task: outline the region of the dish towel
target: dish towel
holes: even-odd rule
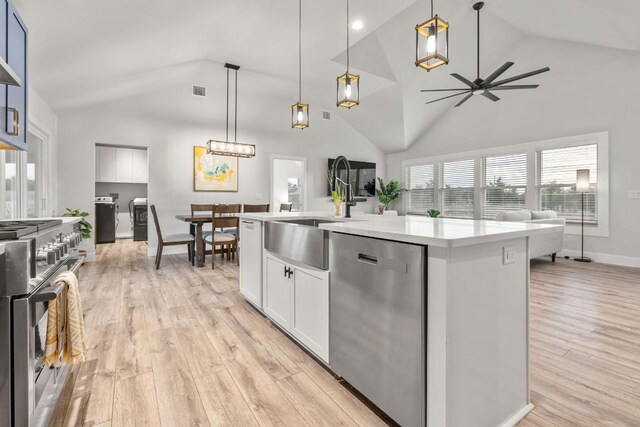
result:
[[[64,272],[55,279],[56,283],[61,281],[65,283],[67,288],[66,297],[65,335],[61,335],[60,314],[60,302],[58,298],[49,302],[47,337],[45,351],[44,366],[52,366],[56,367],[64,364],[68,365],[84,361],[87,348],[82,307],[78,287],[78,280],[73,272]]]

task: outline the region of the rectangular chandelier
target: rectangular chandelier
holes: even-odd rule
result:
[[[207,154],[212,154],[225,156],[229,156],[250,158],[255,156],[255,144],[246,144],[234,142],[213,140],[209,140],[207,143]]]

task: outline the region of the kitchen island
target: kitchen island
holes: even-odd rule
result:
[[[327,213],[303,213],[242,214],[240,233],[241,268],[240,289],[246,299],[269,317],[287,333],[316,355],[332,370],[351,384],[400,424],[410,426],[512,426],[533,408],[529,398],[528,363],[528,327],[529,237],[556,232],[559,226],[502,222],[363,215],[349,219],[333,218]],[[313,233],[322,233],[316,242],[328,241],[314,258],[303,258]],[[300,262],[326,255],[330,261],[325,270],[322,263]],[[294,233],[283,239],[274,239],[274,233]]]

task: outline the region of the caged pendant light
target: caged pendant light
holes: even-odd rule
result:
[[[301,21],[302,17],[301,8],[301,0],[299,0],[299,25],[298,29],[299,43],[299,91],[298,102],[292,105],[292,128],[304,130],[303,129],[309,127],[309,105],[301,102],[301,54],[302,50],[301,45],[301,30],[302,26]]]
[[[226,156],[251,158],[255,156],[255,145],[251,144],[247,144],[237,143],[237,78],[239,66],[227,63],[223,66],[227,69],[227,92],[226,105],[226,141],[212,140],[207,141],[207,154],[212,154]],[[235,109],[234,124],[234,140],[232,143],[229,139],[229,90],[230,70],[235,70],[235,98],[234,105]]]
[[[416,56],[415,65],[429,71],[435,68],[449,63],[448,47],[449,41],[449,24],[443,20],[436,14],[434,14],[433,0],[431,0],[431,18],[421,24],[416,25]]]
[[[359,104],[359,88],[360,76],[349,72],[350,59],[349,50],[349,0],[346,0],[346,13],[347,25],[346,40],[347,44],[346,55],[346,72],[343,74],[337,77],[337,106],[349,109]]]

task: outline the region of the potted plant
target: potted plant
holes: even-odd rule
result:
[[[439,210],[435,209],[429,209],[427,212],[427,216],[433,218],[437,218],[441,213]]]
[[[393,202],[399,198],[401,194],[400,183],[396,180],[391,180],[385,185],[383,179],[378,176],[378,187],[376,190],[376,194],[380,203],[378,206],[378,210],[379,214],[383,214],[385,209],[389,208]]]
[[[335,208],[335,214],[334,212],[335,217],[342,217],[342,205],[344,201],[344,193],[342,185],[340,181],[336,181],[335,189],[331,191],[332,200],[334,204]],[[329,173],[327,177],[330,187],[332,183],[332,179]]]
[[[79,232],[83,240],[90,239],[92,231],[92,226],[86,219],[89,215],[87,212],[76,209],[72,209],[66,208],[66,211],[63,216],[66,217],[80,217],[81,219],[78,224],[79,228]],[[85,252],[86,256],[86,251],[80,251],[80,253]]]

